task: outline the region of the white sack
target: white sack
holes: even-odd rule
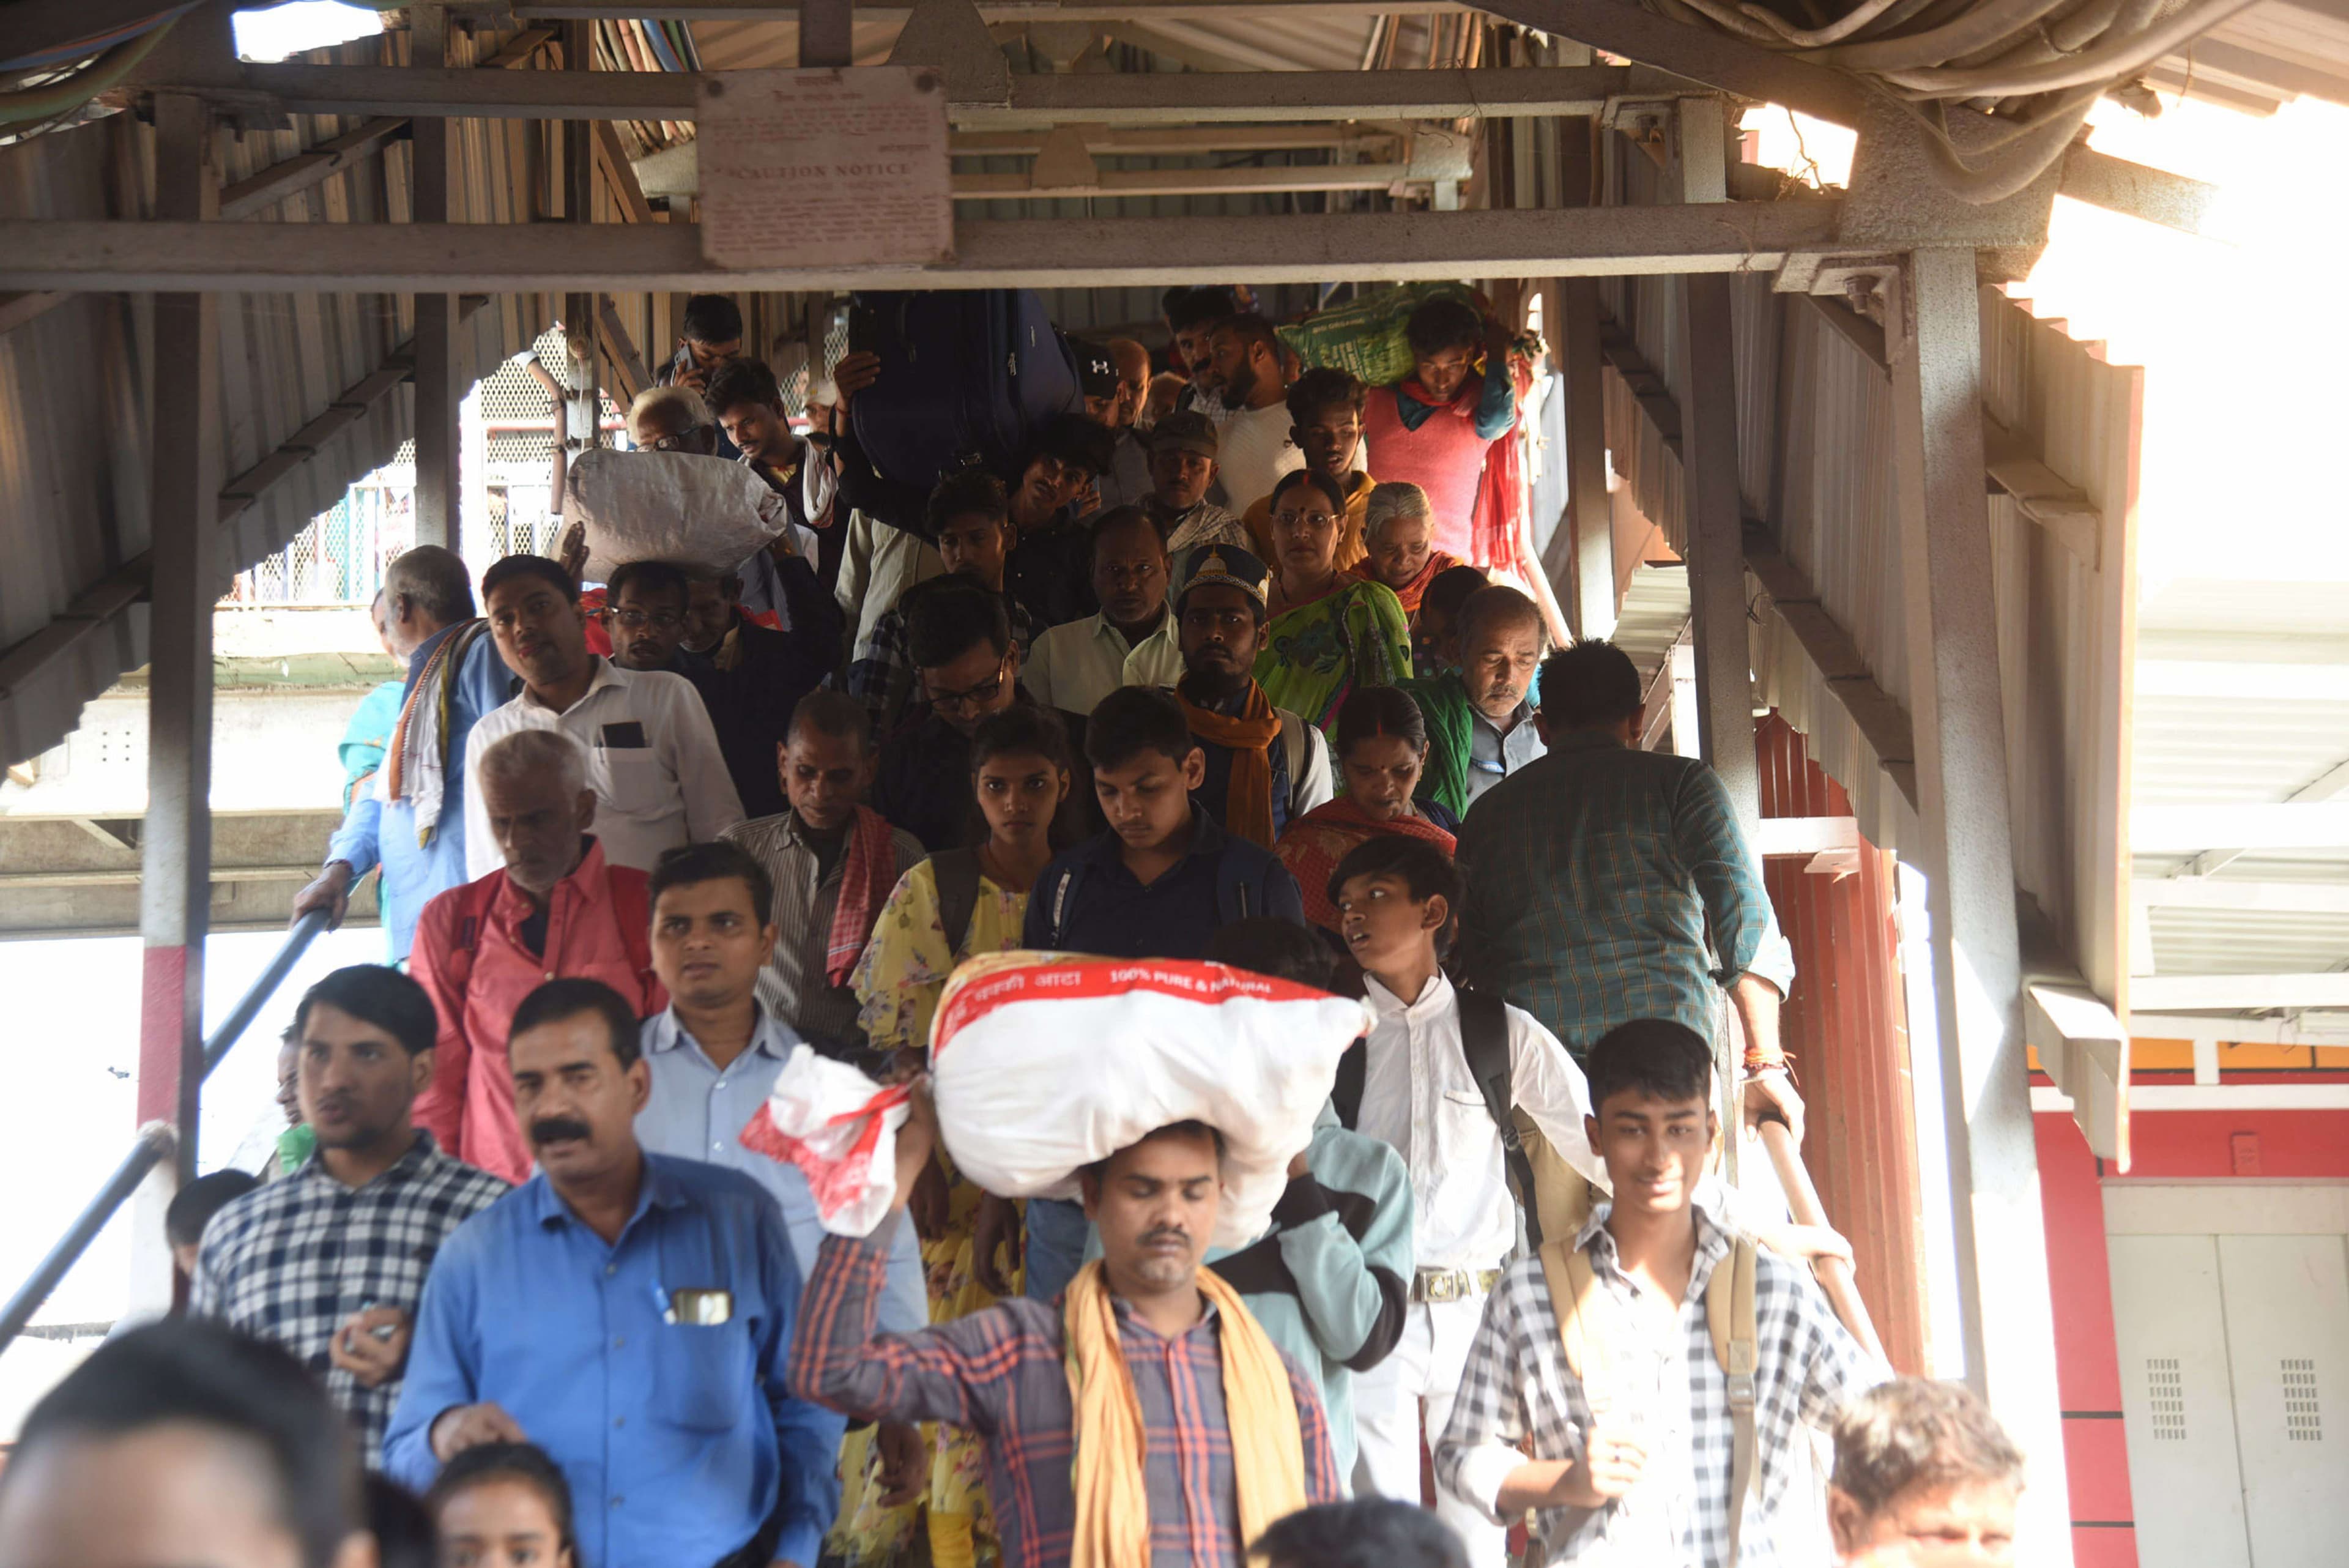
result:
[[[623,451],[597,448],[572,458],[565,477],[564,516],[584,524],[588,554],[585,580],[605,582],[619,565],[657,559],[718,575],[733,570],[782,534],[790,520],[786,501],[746,464],[694,453]]]
[[[806,1175],[823,1228],[829,1233],[854,1237],[866,1236],[887,1212],[894,1196],[896,1133],[909,1116],[909,1091],[905,1085],[883,1085],[852,1065],[819,1055],[810,1045],[796,1045],[778,1076],[766,1104],[740,1135],[745,1147],[800,1168]]]
[[[1288,1180],[1288,1162],[1309,1143],[1343,1052],[1371,1026],[1366,1004],[1217,964],[1165,961],[1068,960],[1032,951],[975,958],[956,971],[934,1019],[929,1057],[941,1133],[959,1172],[987,1190],[1006,1197],[1077,1198],[1076,1172],[1169,1124],[1195,1118],[1220,1129],[1226,1139],[1225,1192],[1214,1243],[1237,1248],[1262,1234]]]

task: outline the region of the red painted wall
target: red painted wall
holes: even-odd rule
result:
[[[2053,1113],[2034,1117],[2054,1309],[2058,1374],[2077,1568],[2135,1568],[2137,1563],[2103,1211],[2103,1173],[2069,1114]],[[2131,1180],[2211,1181],[2233,1178],[2238,1134],[2257,1137],[2261,1179],[2349,1179],[2349,1111],[2222,1111],[2133,1112]],[[2225,1074],[2226,1082],[2344,1082],[2343,1074]]]

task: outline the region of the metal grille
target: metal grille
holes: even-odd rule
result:
[[[2282,1358],[2280,1365],[2287,1440],[2298,1442],[2323,1442],[2318,1386],[2313,1359]]]
[[[318,516],[282,549],[235,577],[227,602],[239,605],[366,605],[381,587],[384,564],[413,541],[412,484],[389,483],[379,472],[350,488],[332,510]]]
[[[2187,1438],[2182,1378],[2179,1361],[2174,1358],[2147,1358],[2147,1373],[2151,1436],[2158,1440],[2183,1441]]]

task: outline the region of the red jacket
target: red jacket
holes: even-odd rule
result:
[[[642,871],[607,865],[599,843],[591,838],[580,865],[551,891],[543,955],[532,953],[518,934],[533,906],[501,870],[435,897],[419,914],[409,971],[432,998],[440,1021],[432,1083],[414,1105],[413,1118],[457,1158],[517,1184],[530,1179],[534,1160],[517,1122],[506,1046],[512,1015],[526,994],[548,979],[574,977],[597,979],[617,991],[641,1018],[662,1011],[668,1000],[649,962],[649,880]]]

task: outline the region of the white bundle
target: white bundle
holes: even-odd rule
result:
[[[732,571],[780,536],[791,522],[785,499],[746,464],[694,453],[621,451],[597,448],[574,457],[565,474],[565,515],[584,525],[587,547],[586,581],[605,581],[618,566],[636,561],[659,560],[716,575]]]
[[[866,1236],[887,1212],[895,1192],[895,1136],[909,1116],[909,1091],[903,1085],[882,1085],[852,1065],[818,1055],[811,1045],[797,1044],[777,1078],[768,1101],[740,1135],[745,1147],[800,1168],[805,1175],[824,1231],[845,1236]]]
[[[1223,1200],[1214,1242],[1238,1247],[1261,1235],[1286,1185],[1288,1162],[1309,1143],[1343,1053],[1371,1024],[1365,1004],[1215,963],[1161,961],[1067,960],[1037,952],[1011,952],[967,961],[950,981],[932,1025],[931,1070],[941,1133],[959,1172],[988,1191],[1008,1197],[1077,1197],[1076,1172],[1171,1123],[1195,1119],[1219,1129],[1226,1141]]]

